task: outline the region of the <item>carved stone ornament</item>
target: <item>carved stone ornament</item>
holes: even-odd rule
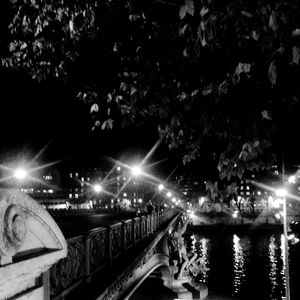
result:
[[[15,295],[35,285],[36,278],[46,271],[56,262],[61,258],[65,257],[67,253],[67,247],[66,242],[59,228],[48,212],[41,207],[37,202],[30,197],[18,191],[6,189],[0,189],[0,299],[6,299]]]

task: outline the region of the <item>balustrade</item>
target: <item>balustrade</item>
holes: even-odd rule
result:
[[[62,299],[76,287],[84,282],[89,283],[92,275],[96,273],[109,264],[115,259],[125,253],[131,248],[145,239],[152,233],[154,233],[165,223],[170,220],[176,213],[171,213],[167,211],[137,217],[113,224],[107,227],[102,227],[91,230],[84,236],[78,236],[67,240],[68,248],[68,253],[67,257],[61,260],[52,267],[50,272],[51,294],[51,299]]]
[[[67,256],[53,265],[50,271],[50,294],[53,299],[57,295],[62,294],[62,295],[66,294],[73,289],[83,282],[84,278],[84,256],[85,252],[84,237],[82,236],[77,236],[67,240]]]
[[[133,220],[130,219],[123,222],[123,227],[124,245],[124,249],[125,251],[129,249],[129,248],[133,246],[133,241],[134,237],[133,232]]]
[[[135,217],[137,218],[134,218],[134,233],[133,231],[134,236],[133,240],[135,244],[139,242],[141,239],[141,219],[139,217]]]

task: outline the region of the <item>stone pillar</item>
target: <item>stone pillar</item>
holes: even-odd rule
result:
[[[67,255],[67,244],[59,228],[48,212],[41,207],[37,202],[28,196],[17,191],[13,190],[2,189],[0,192],[0,299],[16,299],[46,300],[50,299],[50,293],[49,270],[51,266],[59,260]]]

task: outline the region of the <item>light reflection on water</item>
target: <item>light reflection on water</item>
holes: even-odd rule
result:
[[[274,236],[273,235],[270,237],[269,250],[269,257],[270,263],[269,265],[270,269],[269,276],[271,287],[270,295],[270,299],[274,299],[277,286],[277,277],[278,269],[277,265],[278,261],[277,262],[277,257],[276,253],[278,248],[275,242],[276,241]]]
[[[199,255],[201,258],[201,262],[204,267],[205,268],[209,268],[209,260],[208,249],[209,239],[205,238],[201,238],[199,241]],[[199,280],[204,283],[207,283],[209,271],[200,274],[200,276]]]
[[[245,233],[243,234],[230,232],[225,234],[195,234],[192,239],[192,247],[198,253],[206,267],[211,269],[207,272],[198,276],[199,281],[207,284],[210,289],[234,297],[234,299],[244,299],[281,300],[285,299],[285,285],[284,244],[284,237],[280,233],[268,232],[261,233],[257,232],[249,234]]]
[[[285,238],[283,234],[281,234],[281,247],[280,245],[281,251],[281,256],[282,264],[282,268],[280,273],[282,278],[284,289],[286,285],[285,270]],[[281,291],[281,297],[282,299],[286,299],[283,293]]]
[[[240,242],[240,238],[235,234],[233,236],[233,257],[234,277],[233,284],[234,290],[233,292],[234,296],[239,294],[240,288],[241,285],[245,276],[244,264],[245,262],[243,249]]]

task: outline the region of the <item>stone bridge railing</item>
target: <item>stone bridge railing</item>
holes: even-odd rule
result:
[[[160,213],[154,213],[116,223],[107,227],[96,228],[88,232],[84,235],[77,236],[67,239],[67,246],[68,250],[67,257],[61,260],[53,266],[50,271],[50,284],[51,298],[55,300],[62,299],[69,294],[79,286],[83,284],[89,284],[92,276],[100,271],[105,267],[113,263],[113,261],[125,254],[132,248],[138,245],[152,234],[157,232],[161,226],[172,219],[178,212],[171,210]]]
[[[28,196],[14,190],[0,189],[0,299],[29,300],[33,300],[42,299],[46,300],[50,299],[49,282],[49,268],[55,263],[67,255],[67,244],[59,228],[48,212],[41,207],[38,203]]]

